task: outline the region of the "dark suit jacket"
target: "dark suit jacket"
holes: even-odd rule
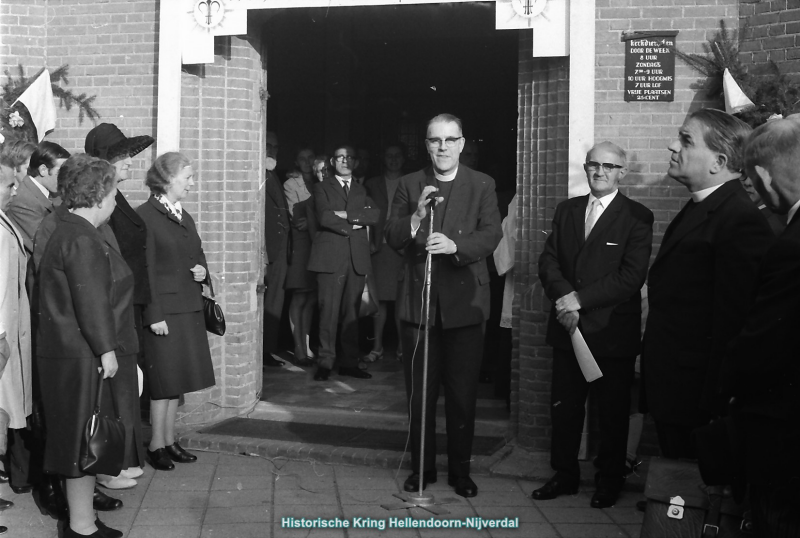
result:
[[[641,303],[641,288],[646,279],[652,245],[653,213],[641,204],[618,193],[596,222],[588,238],[584,240],[585,213],[590,195],[570,199],[559,204],[556,209],[551,232],[539,260],[539,276],[547,296],[553,301],[573,291],[577,291],[581,301],[579,327],[590,349],[596,356],[629,357],[637,355],[640,351]],[[562,349],[572,349],[570,335],[556,319],[556,309],[551,308],[546,343]]]
[[[21,232],[26,250],[30,255],[33,251],[33,239],[37,229],[44,217],[53,211],[55,207],[53,201],[43,194],[39,188],[33,183],[30,177],[26,176],[18,186],[16,196],[12,198],[6,211],[7,215]]]
[[[648,277],[649,313],[644,337],[642,361],[643,387],[643,410],[650,412],[656,420],[672,424],[694,425],[724,411],[724,403],[718,396],[719,368],[728,343],[740,330],[752,300],[758,264],[775,238],[764,217],[749,198],[738,181],[728,181],[682,218],[685,208],[668,228]]]
[[[137,208],[136,212],[152,232],[155,248],[155,269],[154,274],[155,300],[146,307],[144,314],[145,319],[164,320],[164,314],[172,314],[198,311],[202,310],[202,284],[194,281],[190,268],[198,264],[202,265],[208,274],[208,267],[201,243],[194,221],[187,211],[183,210],[182,221],[178,221],[161,203],[151,196],[147,201]]]
[[[745,451],[750,482],[762,483],[786,473],[785,462],[795,454],[800,440],[800,361],[797,335],[800,323],[800,223],[796,215],[783,233],[765,255],[759,268],[755,300],[740,334],[730,342],[722,369],[722,392],[725,397],[733,396],[736,400],[733,413],[746,444]]]
[[[153,276],[154,255],[153,238],[142,219],[130,205],[124,195],[119,190],[115,198],[116,206],[108,223],[116,238],[120,252],[134,274],[134,304],[145,305],[151,302],[153,298],[150,281]],[[162,320],[145,320],[145,325],[149,325]]]
[[[266,193],[265,200],[265,238],[268,263],[274,263],[279,256],[288,257],[290,220],[281,182],[273,171],[266,171],[264,188]]]
[[[311,272],[334,273],[339,269],[343,256],[350,256],[355,272],[360,275],[366,275],[370,270],[371,265],[367,226],[376,224],[379,219],[380,210],[371,206],[375,204],[368,198],[364,187],[351,180],[349,196],[345,196],[343,188],[334,176],[313,185],[312,197],[314,202],[317,231],[312,238],[312,245],[308,268]],[[347,211],[347,220],[335,215],[334,211]],[[355,223],[364,227],[356,230],[352,229]]]
[[[130,271],[121,256],[109,247],[100,231],[82,217],[65,212],[47,242],[38,269],[39,281],[39,319],[36,349],[37,356],[50,359],[91,359],[114,349],[118,355],[135,353],[138,349],[138,340],[134,327],[132,304],[133,280]]]
[[[488,319],[490,306],[489,275],[485,259],[492,254],[502,238],[502,231],[493,178],[460,164],[452,186],[441,232],[456,243],[457,253],[450,255],[437,255],[433,262],[437,264],[436,275],[431,287],[431,325],[436,318],[436,304],[441,308],[442,327],[446,329],[482,323]],[[403,251],[405,260],[398,300],[401,301],[399,313],[402,320],[416,324],[421,323],[427,251],[425,247],[430,227],[430,211],[421,223],[415,237],[411,237],[411,215],[416,211],[418,200],[426,185],[437,185],[432,168],[428,168],[402,177],[393,201],[392,214],[385,231],[388,245],[398,251]]]

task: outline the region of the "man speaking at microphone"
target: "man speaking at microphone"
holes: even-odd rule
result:
[[[433,166],[401,178],[393,203],[390,220],[386,227],[387,244],[404,255],[404,265],[398,299],[403,341],[406,388],[410,403],[412,473],[403,485],[406,492],[418,491],[420,479],[424,487],[437,481],[435,461],[435,418],[439,387],[444,384],[448,458],[448,482],[459,496],[470,497],[477,495],[477,487],[469,476],[478,382],[483,351],[485,325],[490,309],[489,275],[485,259],[492,254],[502,237],[502,232],[493,179],[458,162],[465,143],[460,119],[450,114],[440,114],[429,121],[425,141]],[[421,424],[425,305],[423,290],[426,278],[426,262],[428,253],[432,254],[430,302],[428,375],[426,393],[425,447],[422,465],[423,477],[419,477]],[[431,197],[435,199],[433,224],[430,218]]]
[[[548,298],[554,303],[550,313],[546,340],[553,348],[553,367],[551,391],[551,466],[556,472],[555,476],[531,495],[535,500],[548,500],[564,494],[576,494],[580,479],[578,459],[589,385],[583,375],[574,352],[570,336],[578,327],[604,376],[591,383],[599,407],[601,442],[597,463],[601,470],[596,477],[597,490],[591,500],[592,508],[605,508],[614,505],[623,486],[630,405],[630,388],[634,378],[635,359],[640,349],[641,313],[641,287],[645,282],[652,245],[654,215],[650,210],[619,192],[618,183],[627,174],[626,153],[611,142],[601,142],[588,151],[584,167],[591,194],[562,201],[556,208],[550,233],[539,259],[539,279]]]

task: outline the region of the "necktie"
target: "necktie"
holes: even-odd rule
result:
[[[587,239],[590,234],[592,229],[596,222],[599,216],[599,212],[600,204],[599,200],[595,199],[591,202],[591,207],[585,223],[585,239]]]
[[[343,186],[343,187],[346,197],[349,196],[349,181],[346,181],[345,179]]]

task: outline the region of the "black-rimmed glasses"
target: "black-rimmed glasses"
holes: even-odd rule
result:
[[[425,140],[428,145],[434,147],[441,147],[443,145],[449,148],[453,148],[462,137],[449,137],[444,139],[434,138],[426,138]]]
[[[605,173],[609,173],[617,169],[625,168],[624,166],[612,163],[600,163],[593,161],[587,161],[584,166],[588,171],[597,171],[601,166]]]

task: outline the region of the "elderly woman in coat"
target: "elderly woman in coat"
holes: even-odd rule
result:
[[[101,415],[112,415],[111,388],[119,384],[113,379],[119,368],[135,369],[138,344],[133,321],[133,275],[122,257],[97,228],[108,221],[115,207],[116,172],[108,162],[90,157],[83,166],[70,166],[70,157],[59,175],[59,190],[64,206],[68,209],[46,244],[38,269],[38,325],[36,345],[37,362],[46,424],[44,471],[65,476],[70,518],[63,537],[92,536],[96,537],[121,536],[120,532],[106,527],[96,517],[92,506],[96,476],[84,473],[80,466],[81,442],[85,425],[92,413],[99,384],[104,377]]]
[[[6,428],[17,429],[26,428],[26,419],[31,413],[31,381],[30,374],[31,358],[29,305],[25,287],[26,259],[22,236],[5,214],[8,205],[15,193],[16,179],[13,166],[4,153],[0,153],[0,454],[6,454]],[[8,508],[13,504],[0,498],[0,509]],[[0,526],[0,534],[6,531],[5,527]]]

